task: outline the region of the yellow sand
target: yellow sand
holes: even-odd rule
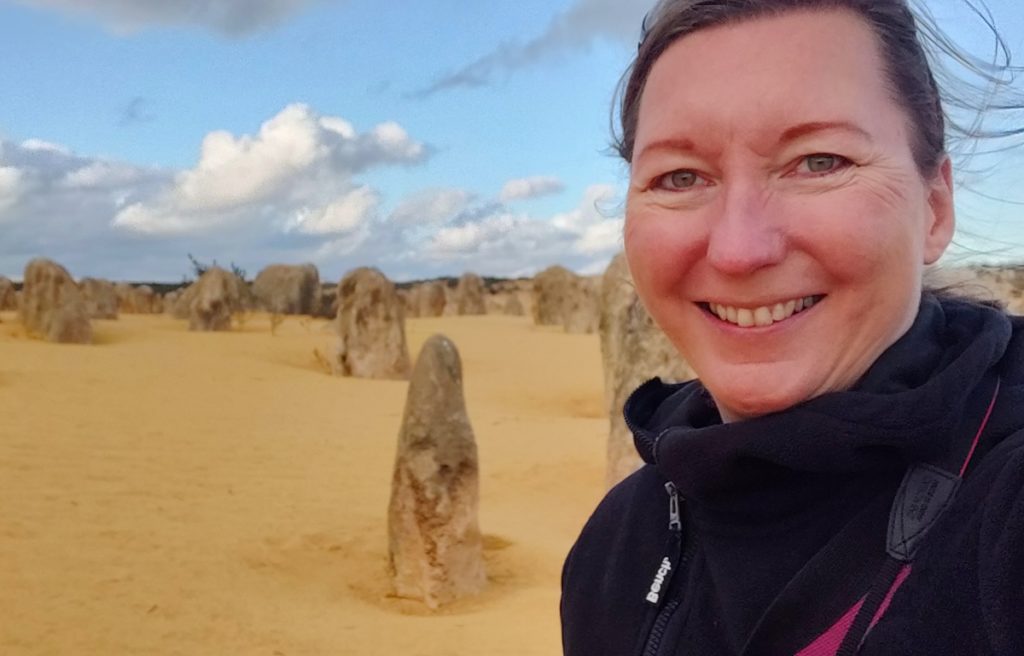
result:
[[[606,429],[598,339],[532,326],[527,319],[493,316],[411,320],[406,326],[413,356],[428,336],[439,331],[454,339],[462,354],[468,409],[478,442],[481,466],[481,520],[490,582],[486,594],[431,615],[417,603],[387,597],[385,518],[395,446],[407,383],[333,378],[323,371],[313,351],[328,352],[332,339],[323,321],[291,317],[271,336],[268,316],[250,316],[242,329],[231,333],[190,333],[183,322],[160,316],[124,316],[118,321],[95,321],[96,345],[55,345],[25,338],[14,313],[0,313],[0,654],[232,654],[282,656],[334,654],[439,656],[560,654],[557,609],[561,560],[601,493]]]

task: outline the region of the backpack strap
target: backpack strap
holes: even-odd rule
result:
[[[912,561],[928,533],[952,503],[968,470],[998,398],[1001,382],[999,377],[992,375],[987,380],[993,380],[990,399],[981,418],[965,418],[966,430],[970,431],[970,422],[978,426],[964,455],[949,454],[948,468],[929,464],[915,464],[906,473],[891,507],[887,539],[887,556],[868,592],[826,631],[798,652],[797,656],[852,656],[857,653],[866,636],[888,610],[891,600],[912,571]],[[974,392],[979,396],[986,393],[986,386]]]

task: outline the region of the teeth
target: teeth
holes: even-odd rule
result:
[[[746,328],[757,326],[764,327],[789,318],[794,314],[813,307],[818,301],[812,295],[769,306],[763,306],[755,308],[741,308],[712,303],[708,304],[708,308],[722,320]]]
[[[773,323],[772,310],[766,307],[759,307],[754,312],[754,321],[757,326],[768,326]]]

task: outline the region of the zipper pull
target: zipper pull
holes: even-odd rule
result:
[[[676,486],[670,481],[665,483],[665,488],[669,496],[669,530],[677,532],[681,532],[682,528],[681,517],[678,492]]]
[[[659,564],[645,598],[646,602],[656,607],[660,606],[663,600],[672,576],[679,563],[682,541],[682,524],[678,490],[673,482],[667,482],[664,487],[669,496],[669,535],[665,549],[665,555]]]

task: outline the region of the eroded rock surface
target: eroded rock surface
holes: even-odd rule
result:
[[[476,444],[466,411],[462,386],[461,362],[454,344],[444,336],[434,335],[422,346],[409,386],[402,427],[399,435],[388,514],[389,566],[396,596],[421,600],[432,608],[478,593],[486,586],[486,579],[478,519],[479,469]]]
[[[189,315],[189,330],[198,331],[223,331],[230,330],[232,326],[232,316],[243,309],[238,277],[220,267],[212,267],[205,271],[198,281],[177,300],[180,305],[184,299],[188,301]]]
[[[537,274],[533,281],[533,318],[536,325],[562,325],[569,333],[592,333],[598,330],[600,312],[598,288],[600,284],[598,280],[580,276],[560,266],[555,265]]]
[[[564,325],[564,301],[572,285],[575,274],[561,266],[555,265],[540,272],[533,278],[533,314],[534,322],[538,325]]]
[[[525,308],[522,302],[520,293],[515,292],[508,292],[502,308],[503,314],[513,316],[522,316],[526,314]]]
[[[114,283],[106,280],[86,277],[80,280],[79,287],[86,305],[89,316],[94,319],[117,319],[119,302]]]
[[[455,292],[457,312],[460,316],[477,315],[486,314],[485,296],[486,292],[484,282],[479,275],[472,273],[464,273],[459,280]]]
[[[25,269],[20,311],[22,322],[27,331],[52,342],[88,344],[92,342],[93,332],[86,304],[76,283],[66,269],[57,263],[47,259],[37,258],[29,262]]]
[[[253,282],[252,291],[257,306],[271,313],[294,315],[316,315],[320,297],[320,283],[318,270],[314,264],[293,265],[273,264],[260,271]]]
[[[656,376],[668,381],[681,381],[694,378],[695,374],[647,312],[636,293],[624,255],[620,254],[613,259],[602,278],[600,332],[606,399],[609,408],[610,426],[607,448],[606,484],[610,488],[638,468],[642,462],[634,447],[633,437],[625,423],[622,410],[628,396],[643,383]]]
[[[340,375],[365,378],[394,379],[408,379],[411,367],[404,329],[404,314],[402,303],[393,284],[377,269],[362,267],[348,273],[339,283],[337,325],[339,339],[334,370]]]
[[[420,284],[417,288],[417,299],[419,306],[419,317],[439,317],[444,314],[446,302],[445,284],[440,281],[429,281]]]
[[[19,305],[17,293],[13,282],[6,277],[0,276],[0,311],[13,310],[17,310]]]
[[[162,313],[164,309],[162,297],[158,294],[148,285],[142,285],[134,286],[127,283],[116,283],[115,288],[118,299],[118,311],[127,314],[147,314]]]

